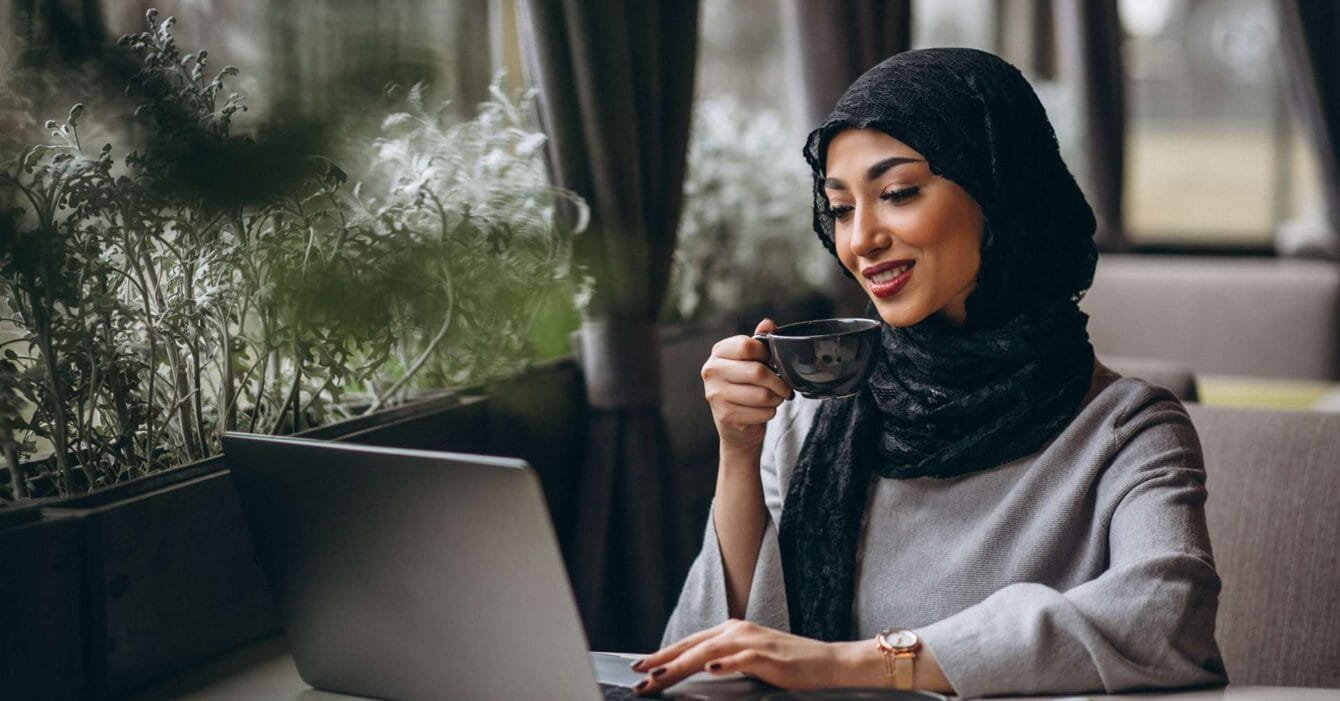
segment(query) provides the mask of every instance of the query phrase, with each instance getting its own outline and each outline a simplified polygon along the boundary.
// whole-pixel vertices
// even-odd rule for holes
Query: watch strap
[[[896,690],[912,690],[914,686],[915,674],[914,664],[916,652],[899,652],[892,655],[894,666],[893,685]]]

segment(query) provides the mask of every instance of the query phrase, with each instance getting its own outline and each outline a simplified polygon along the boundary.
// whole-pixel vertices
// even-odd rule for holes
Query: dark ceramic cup
[[[769,351],[768,365],[796,391],[807,397],[825,399],[850,397],[857,394],[874,369],[880,346],[880,321],[858,318],[807,321],[783,326],[767,334],[754,335]]]

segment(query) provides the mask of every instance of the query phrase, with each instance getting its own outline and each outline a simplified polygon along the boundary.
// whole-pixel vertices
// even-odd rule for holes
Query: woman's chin
[[[892,298],[881,298],[876,296],[867,289],[867,295],[872,301],[880,317],[886,324],[896,327],[910,327],[922,322],[933,315],[938,315],[951,326],[959,327],[963,325],[966,312],[962,301],[952,301],[942,306],[926,303],[921,299],[900,294]]]
[[[926,319],[930,314],[915,305],[895,303],[872,297],[876,310],[883,321],[890,326],[899,327],[907,327],[912,326]]]

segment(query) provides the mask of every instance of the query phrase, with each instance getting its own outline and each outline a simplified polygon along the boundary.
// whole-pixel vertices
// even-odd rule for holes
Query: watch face
[[[918,638],[914,633],[908,630],[898,630],[886,635],[885,639],[891,647],[903,649],[913,647],[917,644]]]

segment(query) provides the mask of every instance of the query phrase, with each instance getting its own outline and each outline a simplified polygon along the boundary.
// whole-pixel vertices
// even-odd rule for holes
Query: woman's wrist
[[[736,446],[721,440],[719,447],[719,471],[723,473],[735,474],[737,473],[758,474],[762,453],[762,444]]]
[[[872,639],[832,643],[835,647],[835,674],[832,687],[871,687],[890,688],[893,682],[888,678],[882,653]],[[940,693],[955,693],[929,648],[923,646],[919,651],[914,664],[914,689]]]
[[[834,643],[836,660],[835,675],[832,686],[837,687],[888,687],[889,683],[885,676],[882,654],[872,640],[858,640],[856,641]]]

